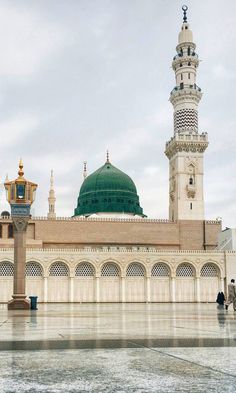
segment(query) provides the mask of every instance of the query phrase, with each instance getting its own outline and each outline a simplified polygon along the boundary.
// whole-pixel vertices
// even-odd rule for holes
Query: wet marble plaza
[[[231,310],[217,309],[216,304],[79,304],[75,305],[61,304],[50,304],[48,305],[39,305],[39,311],[7,311],[6,306],[0,305],[0,392],[151,392],[234,392],[236,388],[236,313]]]

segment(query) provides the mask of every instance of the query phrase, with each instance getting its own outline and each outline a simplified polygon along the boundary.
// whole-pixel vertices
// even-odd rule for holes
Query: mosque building
[[[188,8],[183,6],[184,15],[175,55],[172,62],[176,82],[169,98],[174,110],[174,134],[166,144],[165,153],[169,161],[169,219],[164,220],[147,218],[134,182],[129,176],[114,166],[108,155],[105,164],[88,176],[85,162],[84,167],[84,178],[72,217],[57,217],[53,173],[51,175],[48,201],[49,207],[47,217],[32,217],[28,223],[27,234],[26,291],[28,296],[37,294],[39,302],[210,302],[214,302],[219,289],[225,291],[227,282],[236,275],[236,251],[222,251],[218,249],[218,237],[221,232],[221,221],[210,221],[205,219],[204,212],[203,168],[204,153],[208,145],[207,133],[200,133],[198,129],[198,106],[203,92],[196,82],[199,61],[186,13]],[[14,263],[13,252],[13,225],[9,213],[3,212],[0,219],[0,302],[8,302],[12,295]]]

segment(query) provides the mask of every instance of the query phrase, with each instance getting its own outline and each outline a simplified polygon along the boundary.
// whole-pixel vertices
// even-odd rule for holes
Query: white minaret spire
[[[196,46],[193,40],[193,34],[189,27],[187,20],[187,6],[182,7],[184,13],[182,26],[178,38],[178,44],[176,48],[177,53],[174,57],[172,63],[172,67],[175,73],[176,84],[170,95],[170,102],[172,103],[174,111],[174,135],[166,145],[166,149],[165,153],[169,159],[169,216],[170,220],[204,220],[203,174],[203,154],[208,145],[207,133],[198,134],[198,105],[202,96],[201,88],[196,85],[197,68],[199,64],[198,56],[195,51]]]
[[[54,188],[54,183],[53,170],[51,170],[50,185],[49,195],[48,200],[49,206],[49,210],[47,215],[48,219],[52,219],[56,218],[55,205],[56,200]]]

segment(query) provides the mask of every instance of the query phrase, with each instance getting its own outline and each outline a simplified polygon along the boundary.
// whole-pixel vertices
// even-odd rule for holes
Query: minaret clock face
[[[21,200],[25,199],[25,185],[19,184],[17,184],[16,187],[16,198]]]

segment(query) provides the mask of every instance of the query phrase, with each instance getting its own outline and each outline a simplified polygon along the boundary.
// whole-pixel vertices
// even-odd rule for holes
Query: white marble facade
[[[206,251],[160,251],[144,248],[134,248],[130,250],[120,247],[103,247],[98,249],[68,250],[51,249],[39,250],[35,249],[27,250],[26,279],[26,296],[37,295],[39,302],[95,302],[99,303],[106,302],[215,302],[218,291],[226,291],[226,283],[236,275],[235,263],[236,252]],[[13,249],[5,249],[1,251],[0,266],[0,302],[6,302],[11,298],[13,287]]]

